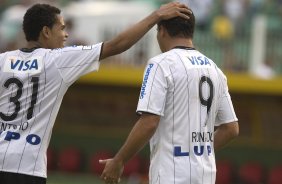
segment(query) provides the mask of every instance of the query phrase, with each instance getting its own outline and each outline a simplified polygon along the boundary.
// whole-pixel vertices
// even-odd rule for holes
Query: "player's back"
[[[60,90],[65,90],[64,84],[58,70],[54,64],[54,54],[50,54],[52,50],[44,49],[36,49],[34,50],[26,50],[22,51],[18,50],[4,53],[0,55],[0,76],[1,80],[0,97],[0,129],[1,133],[0,144],[0,162],[1,170],[11,172],[17,172],[38,175],[44,177],[45,168],[35,168],[42,167],[40,162],[39,165],[36,160],[39,162],[45,161],[37,155],[45,154],[49,140],[50,133],[53,126],[54,120],[64,93],[60,93]],[[42,173],[37,171],[43,171]]]
[[[46,177],[46,151],[50,140],[52,129],[64,95],[70,85],[81,76],[92,71],[98,70],[99,66],[99,56],[101,49],[102,43],[89,46],[79,46],[67,47],[53,50],[40,48],[34,49],[24,49],[0,54],[0,128],[0,171],[2,171]]]
[[[217,67],[212,60],[194,49],[181,47],[171,50],[152,59],[151,62],[157,63],[165,78],[166,82],[166,99],[164,107],[164,114],[161,118],[158,129],[151,140],[151,151],[152,155],[151,166],[151,174],[155,176],[159,176],[160,183],[193,184],[214,184],[216,171],[213,144],[213,135],[218,107],[218,103],[223,93],[225,78],[221,71]],[[153,178],[151,183],[155,183]]]

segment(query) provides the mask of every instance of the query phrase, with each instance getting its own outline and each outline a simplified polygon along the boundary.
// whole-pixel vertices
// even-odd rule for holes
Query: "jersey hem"
[[[141,109],[137,109],[136,112],[138,115],[142,115],[143,112],[149,113],[161,116],[164,116],[164,114],[162,113],[151,110],[145,109],[147,110]]]
[[[36,172],[33,173],[35,174],[32,174],[24,172],[17,172],[9,170],[2,169],[4,170],[0,170],[0,171],[5,172],[13,173],[18,174],[22,174],[36,177],[47,178],[47,176],[45,175],[40,174],[36,174]]]
[[[215,125],[215,126],[219,126],[223,124],[233,123],[234,122],[238,121],[238,118],[234,119],[232,119],[221,122],[220,123],[216,122]]]

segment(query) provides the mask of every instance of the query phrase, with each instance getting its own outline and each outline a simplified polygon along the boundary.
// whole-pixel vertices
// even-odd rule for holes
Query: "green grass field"
[[[73,174],[58,172],[54,172],[56,173],[49,173],[48,175],[47,184],[104,184],[104,182],[97,176],[89,174]],[[119,184],[137,184],[142,183],[144,182],[133,181],[129,181],[123,178]]]
[[[97,184],[102,183],[98,177],[88,174],[71,174],[65,173],[58,172],[54,173],[51,173],[48,175],[47,184],[82,184],[80,183],[88,184],[92,183]]]

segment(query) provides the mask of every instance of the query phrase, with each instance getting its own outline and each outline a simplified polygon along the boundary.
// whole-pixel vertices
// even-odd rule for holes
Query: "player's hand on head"
[[[99,163],[105,165],[105,167],[100,177],[107,184],[115,184],[120,182],[120,178],[123,171],[124,166],[123,165],[121,162],[117,162],[116,160],[112,159],[107,159],[105,160],[99,160]]]
[[[157,13],[159,16],[161,20],[165,20],[173,18],[179,16],[186,19],[189,19],[189,15],[192,14],[191,8],[190,10],[185,4],[184,4],[177,2],[170,2],[172,3],[165,4],[160,7],[157,11]]]

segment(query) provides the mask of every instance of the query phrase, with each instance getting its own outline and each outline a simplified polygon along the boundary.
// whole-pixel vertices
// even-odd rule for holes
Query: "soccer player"
[[[180,3],[170,3],[163,6],[141,21],[123,32],[113,39],[106,42],[88,46],[77,46],[62,48],[68,36],[65,30],[65,24],[58,8],[45,4],[37,4],[28,9],[24,16],[23,23],[23,28],[27,42],[27,47],[17,50],[0,54],[0,154],[0,184],[37,184],[46,183],[46,152],[50,139],[53,126],[64,95],[69,87],[81,76],[90,72],[97,71],[99,67],[99,61],[105,58],[122,52],[128,49],[142,37],[155,24],[161,20],[179,16],[188,19],[189,10],[186,6]]]
[[[216,179],[215,151],[223,146],[239,134],[239,129],[237,119],[228,90],[227,81],[225,76],[212,60],[195,49],[192,41],[195,24],[195,20],[194,15],[190,15],[190,19],[186,20],[179,17],[161,21],[158,23],[157,32],[157,38],[160,48],[163,53],[150,59],[144,73],[144,78],[141,88],[137,111],[141,116],[131,131],[125,143],[114,157],[115,158],[99,161],[105,165],[101,178],[110,183],[114,183],[118,182],[123,169],[124,164],[146,144],[150,139],[150,147],[151,155],[149,175],[149,184],[214,184]]]

